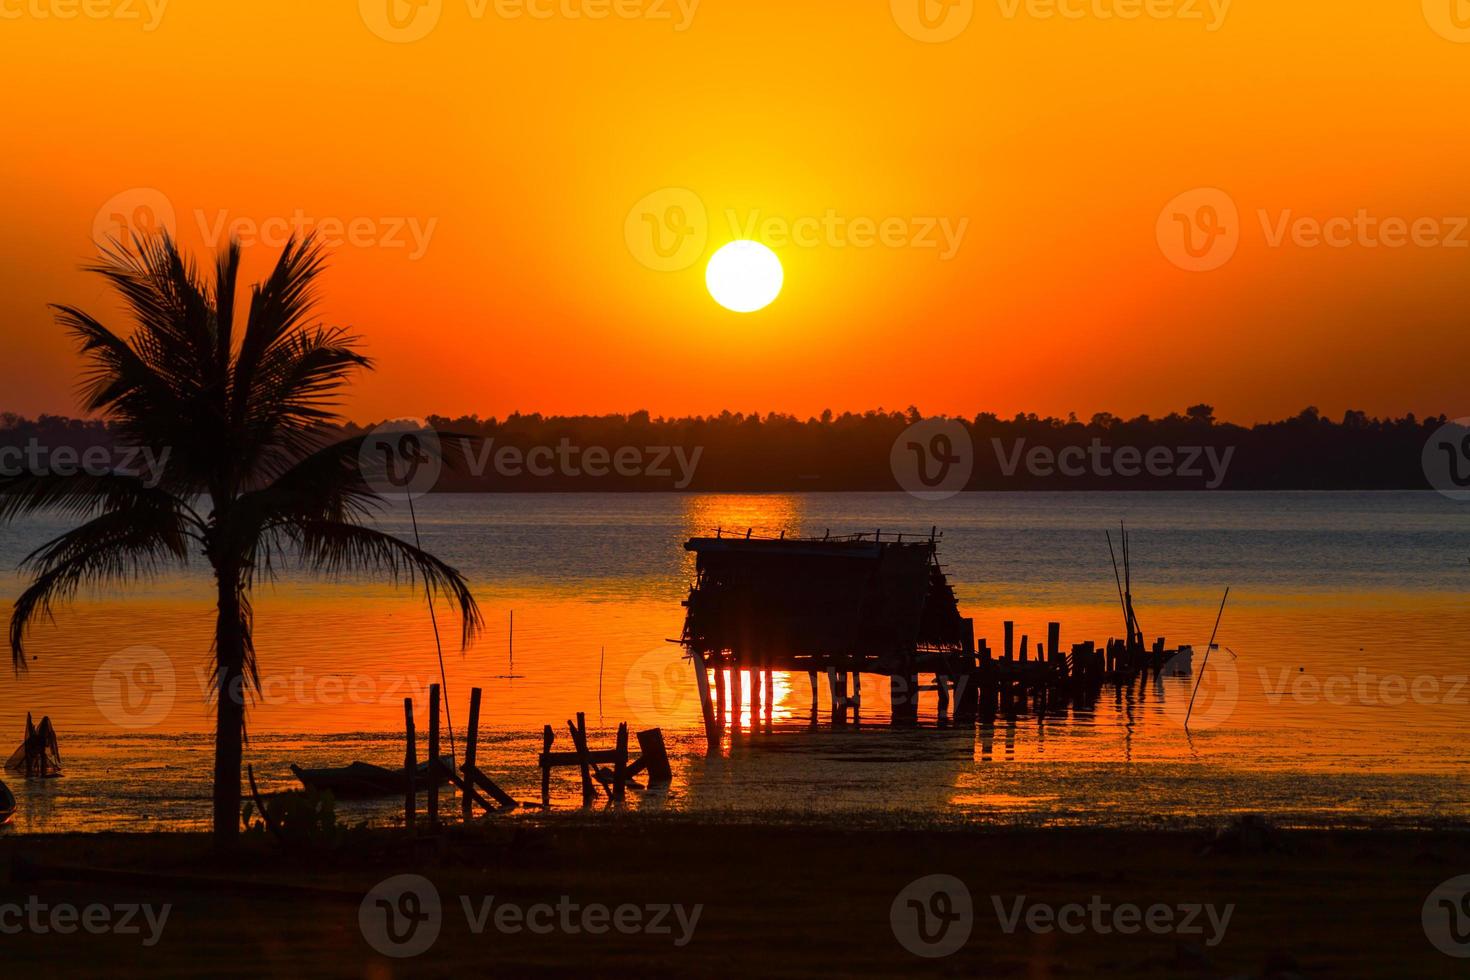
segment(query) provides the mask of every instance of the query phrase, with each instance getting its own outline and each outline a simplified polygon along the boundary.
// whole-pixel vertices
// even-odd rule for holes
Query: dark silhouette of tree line
[[[900,489],[893,462],[895,445],[925,416],[912,406],[905,411],[824,412],[818,417],[736,412],[677,418],[654,417],[645,411],[595,416],[552,416],[517,413],[501,418],[429,416],[425,424],[444,433],[471,437],[463,443],[445,440],[447,467],[436,488],[450,492],[563,491],[890,491]],[[1447,417],[1378,418],[1353,410],[1334,421],[1310,407],[1290,418],[1245,427],[1215,419],[1213,407],[1203,404],[1160,418],[1099,413],[1087,420],[1020,414],[1008,419],[989,413],[952,420],[962,426],[970,444],[954,450],[972,469],[967,490],[1162,489],[1283,490],[1363,490],[1430,489],[1422,463],[1425,444]],[[0,448],[33,441],[45,445],[112,446],[115,435],[107,423],[48,415],[32,420],[5,412],[0,415]],[[346,423],[339,431],[344,439],[370,432],[377,423]]]

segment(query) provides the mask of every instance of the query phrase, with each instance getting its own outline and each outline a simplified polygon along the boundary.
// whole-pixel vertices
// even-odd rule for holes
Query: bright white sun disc
[[[751,313],[769,306],[780,294],[784,281],[784,271],[778,258],[771,249],[755,241],[739,240],[725,245],[712,256],[706,270],[706,281],[710,295],[723,307],[736,313]]]

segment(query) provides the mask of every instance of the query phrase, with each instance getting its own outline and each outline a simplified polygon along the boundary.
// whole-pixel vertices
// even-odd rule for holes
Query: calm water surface
[[[418,503],[423,544],[468,573],[483,604],[488,629],[461,655],[450,611],[441,607],[452,721],[461,724],[471,685],[485,688],[483,765],[522,799],[536,797],[539,729],[585,710],[601,742],[618,722],[665,728],[676,754],[676,780],[669,792],[639,803],[649,809],[764,818],[832,813],[932,820],[1121,824],[1209,821],[1252,810],[1294,823],[1415,822],[1470,819],[1470,509],[1432,493],[1080,494],[968,494],[937,504],[899,494],[434,496]],[[963,729],[888,730],[886,679],[865,677],[862,724],[843,732],[812,726],[807,677],[779,678],[773,730],[728,741],[720,758],[705,758],[690,670],[668,638],[678,636],[692,568],[681,542],[719,527],[770,533],[944,532],[941,555],[965,612],[995,647],[1007,618],[1034,641],[1057,619],[1064,644],[1120,634],[1121,620],[1104,531],[1123,519],[1133,534],[1135,594],[1144,632],[1204,648],[1224,587],[1233,589],[1190,734],[1179,724],[1195,678],[1151,680],[1058,715]],[[201,574],[178,573],[125,592],[86,596],[34,631],[29,672],[0,679],[0,752],[18,745],[27,710],[51,715],[62,738],[67,777],[41,784],[9,779],[23,803],[15,831],[203,826],[208,817],[210,584]],[[432,631],[423,595],[382,583],[313,581],[289,570],[256,593],[256,639],[264,687],[250,714],[250,760],[267,790],[291,785],[288,762],[314,765],[402,759],[402,701],[439,679]],[[23,586],[17,562],[65,525],[33,521],[0,531],[0,615]],[[352,818],[392,821],[393,804],[344,806]],[[410,536],[407,511],[385,515],[386,529]],[[558,802],[577,802],[570,775],[554,787]],[[139,684],[138,662],[158,668]]]

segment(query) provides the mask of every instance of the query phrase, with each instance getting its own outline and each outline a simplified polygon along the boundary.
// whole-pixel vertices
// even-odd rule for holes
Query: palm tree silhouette
[[[131,583],[202,556],[212,571],[218,596],[213,656],[216,709],[213,827],[216,843],[227,847],[239,833],[246,698],[259,685],[250,594],[258,576],[269,580],[286,564],[329,575],[370,572],[418,582],[458,607],[466,646],[481,626],[480,611],[463,575],[431,554],[362,523],[381,505],[364,438],[332,439],[338,396],[355,370],[372,368],[347,331],[315,322],[316,284],[324,266],[324,251],[312,238],[290,240],[268,277],[252,288],[242,330],[237,322],[236,289],[241,253],[235,241],[218,255],[211,285],[167,235],[111,242],[87,271],[98,273],[119,293],[136,327],[126,340],[75,306],[54,306],[58,322],[77,338],[88,367],[80,393],[85,407],[111,421],[120,441],[170,454],[159,481],[121,473],[26,473],[0,480],[0,524],[43,511],[58,512],[86,522],[39,547],[22,565],[33,577],[14,605],[9,636],[15,669],[25,671],[24,641],[33,622],[86,587]]]

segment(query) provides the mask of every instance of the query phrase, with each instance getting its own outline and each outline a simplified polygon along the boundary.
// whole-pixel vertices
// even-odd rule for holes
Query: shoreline
[[[35,897],[43,903],[170,903],[174,908],[157,945],[142,949],[137,937],[21,933],[6,937],[7,960],[25,972],[99,966],[117,977],[186,971],[189,963],[210,962],[227,973],[356,976],[450,975],[492,967],[525,975],[597,963],[610,973],[908,976],[927,969],[992,976],[1082,975],[1239,977],[1460,975],[1462,964],[1433,948],[1421,927],[1420,910],[1437,884],[1470,871],[1470,829],[1303,831],[1242,824],[1223,836],[1177,831],[1057,829],[855,829],[838,823],[735,827],[692,818],[647,820],[635,815],[574,813],[454,827],[413,847],[401,831],[369,831],[338,851],[289,855],[265,839],[249,839],[240,855],[219,866],[200,834],[73,834],[0,837],[0,866],[7,869],[1,904]],[[549,936],[491,926],[477,935],[459,897],[474,910],[490,895],[502,903],[703,907],[688,944],[676,948],[665,935],[557,930]],[[411,959],[390,959],[374,951],[358,923],[362,898],[385,878],[417,874],[432,882],[442,901],[442,932],[430,950]],[[951,956],[926,960],[906,950],[896,935],[893,908],[901,891],[932,874],[964,881],[973,907],[971,935]],[[1025,907],[1231,907],[1218,943],[1177,923],[1172,931],[1126,934],[1104,915],[1077,933],[1005,923],[1021,897]],[[103,869],[144,875],[131,881],[28,875],[37,865]]]

